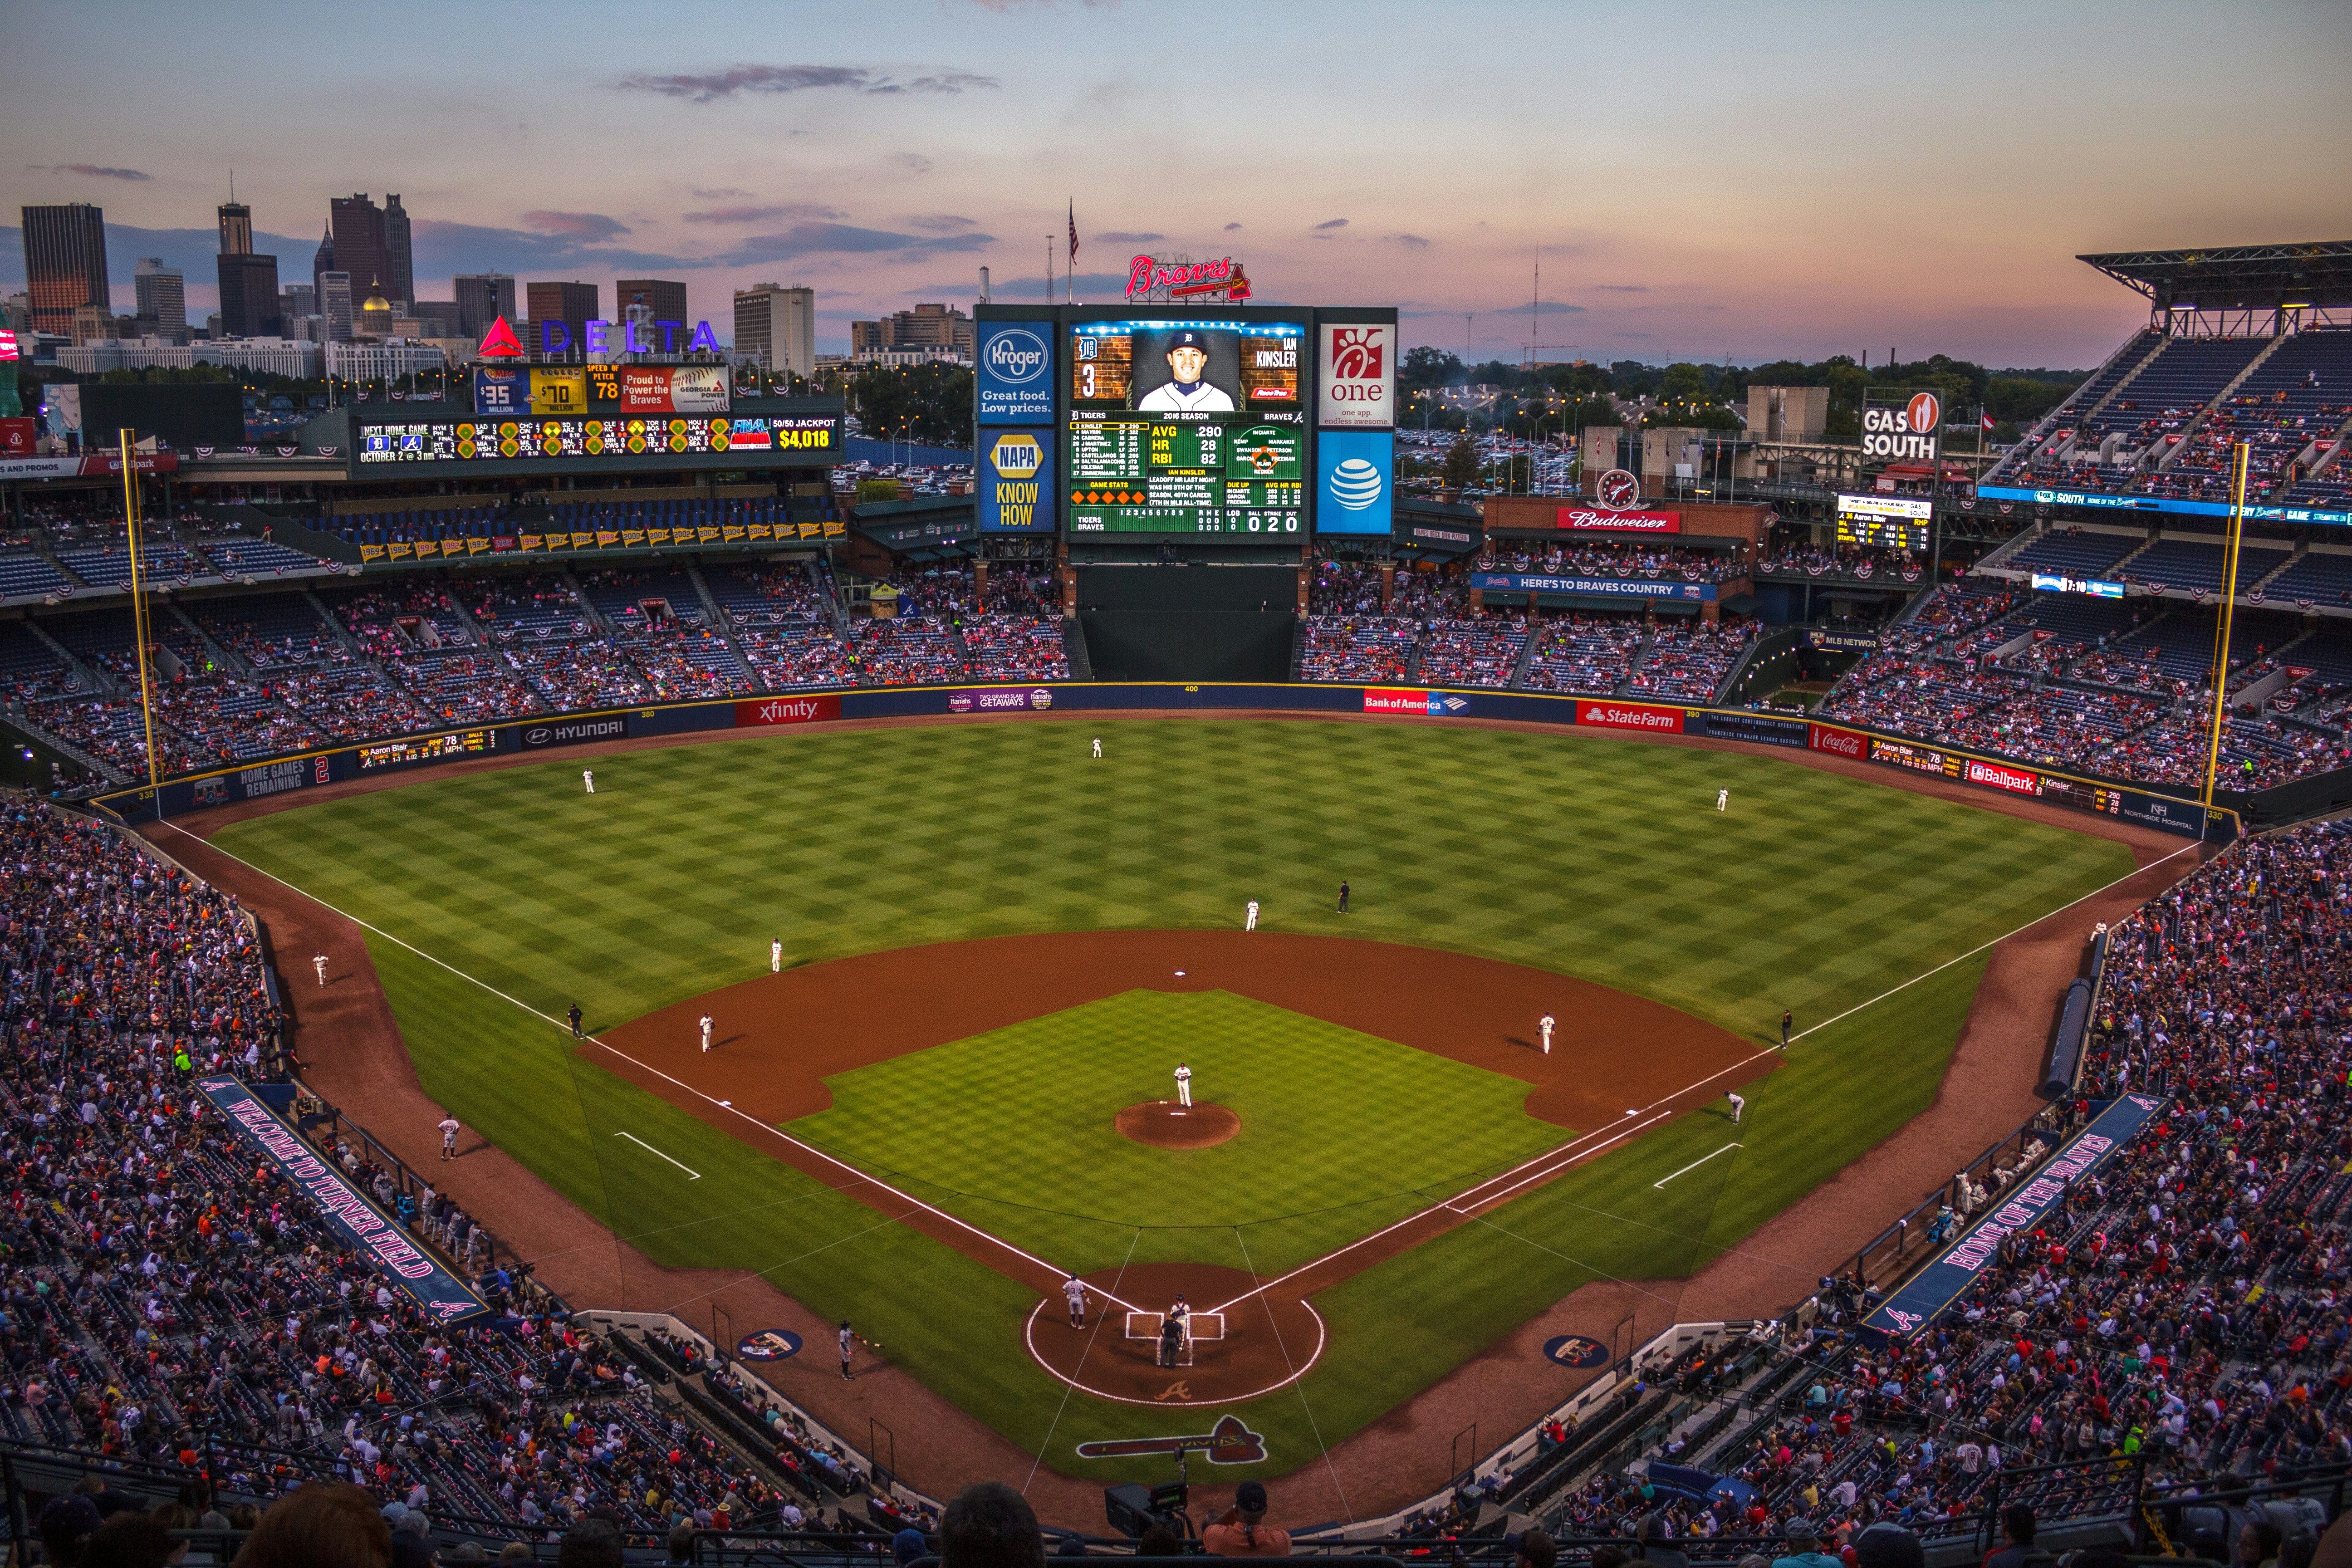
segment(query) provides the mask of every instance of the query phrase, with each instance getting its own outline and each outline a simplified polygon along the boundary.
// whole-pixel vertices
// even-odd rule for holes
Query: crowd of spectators
[[[1800,574],[1810,578],[1832,576],[1868,580],[1888,578],[1915,584],[1924,572],[1923,564],[1908,552],[1844,543],[1826,549],[1808,542],[1783,543],[1764,555],[1756,568],[1759,574]]]
[[[1421,633],[1421,625],[1412,617],[1358,612],[1314,614],[1302,618],[1299,676],[1302,680],[1351,683],[1392,684],[1404,680]]]
[[[1603,578],[1666,578],[1695,583],[1723,583],[1748,572],[1744,547],[1726,552],[1640,542],[1555,544],[1540,550],[1490,542],[1476,560],[1480,571],[1546,575],[1577,575]]]
[[[1628,694],[1689,702],[1710,702],[1755,638],[1758,625],[1753,621],[1707,623],[1695,616],[1681,620],[1661,620],[1654,627],[1647,653],[1631,671],[1625,689]]]
[[[1647,637],[1645,626],[1640,618],[1576,613],[1541,619],[1524,683],[1526,690],[1615,695],[1632,672],[1633,663]]]

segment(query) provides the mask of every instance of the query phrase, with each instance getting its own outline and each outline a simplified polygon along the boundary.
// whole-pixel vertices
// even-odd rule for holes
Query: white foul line
[[[591,1034],[580,1037],[721,1111],[824,1162],[1005,1251],[1049,1271],[1057,1280],[1071,1278],[1069,1272],[900,1190],[715,1098],[606,1044]],[[431,963],[559,1029],[570,1029],[569,1022],[551,1016],[400,938],[322,900],[289,881],[173,824],[163,823],[203,847],[277,882],[365,931],[379,935]],[[1096,1285],[1088,1288],[1129,1310],[1146,1310]]]
[[[1743,1143],[1736,1142],[1727,1144],[1709,1154],[1684,1167],[1654,1184],[1654,1189],[1661,1189],[1667,1184],[1680,1175],[1693,1170],[1731,1149],[1744,1147]]]
[[[626,1139],[659,1157],[681,1170],[687,1172],[690,1179],[697,1180],[701,1179],[701,1174],[625,1131],[615,1132],[614,1137]]]

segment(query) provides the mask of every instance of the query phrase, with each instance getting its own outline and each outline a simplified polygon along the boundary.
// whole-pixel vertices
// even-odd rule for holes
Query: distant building
[[[663,355],[683,353],[692,335],[685,283],[677,281],[638,278],[615,281],[615,310],[621,321],[638,321],[637,342],[647,345],[646,352]],[[660,324],[671,323],[671,329],[666,335]]]
[[[410,342],[394,342],[378,344],[329,343],[322,348],[327,374],[344,379],[363,380],[382,379],[443,369],[446,363],[439,346]]]
[[[512,325],[516,315],[515,279],[510,274],[457,275],[453,289],[459,314],[458,335],[471,337],[478,342],[496,321],[505,319]]]
[[[337,270],[332,233],[331,226],[314,254],[312,281],[315,299],[323,301],[325,291],[321,279],[327,272]]]
[[[1827,387],[1783,387],[1760,385],[1748,387],[1747,433],[1757,439],[1814,445],[1822,441],[1825,430],[1828,394]]]
[[[252,231],[250,205],[231,201],[221,205],[217,209],[220,245],[219,253],[225,255],[244,255],[252,253]]]
[[[226,252],[216,258],[223,334],[236,338],[279,336],[285,312],[280,309],[277,257]]]
[[[21,207],[22,236],[34,330],[64,336],[72,334],[77,311],[91,309],[111,310],[102,209],[89,203]]]
[[[786,372],[803,377],[813,374],[817,362],[814,348],[814,289],[786,288],[768,281],[734,294],[734,353],[740,357],[755,356],[772,373]]]
[[[295,283],[281,285],[278,300],[279,313],[289,324],[286,330],[289,335],[297,335],[289,323],[317,313],[316,292],[313,285]]]
[[[160,339],[109,339],[57,350],[59,368],[86,374],[118,369],[188,369],[198,363],[308,380],[320,375],[320,349],[317,343],[270,337],[174,344]]]
[[[404,336],[425,336],[436,338],[455,338],[463,336],[462,311],[455,300],[437,301],[414,300],[409,303],[409,316],[426,329],[419,333],[399,333]]]
[[[318,296],[319,313],[326,324],[326,342],[350,342],[355,327],[354,305],[350,274],[338,269],[321,274],[319,279]]]
[[[387,266],[382,279],[394,301],[413,303],[415,297],[410,222],[398,193],[388,194],[383,219]]]
[[[137,318],[153,323],[153,334],[175,341],[184,339],[187,331],[184,275],[179,268],[163,267],[160,258],[142,258],[136,263],[133,279]]]
[[[331,230],[334,269],[349,274],[354,287],[373,289],[388,286],[391,279],[392,260],[386,237],[385,213],[363,192],[348,198],[337,197],[331,200]]]
[[[381,341],[395,335],[394,322],[400,313],[380,291],[372,290],[358,308],[355,337]]]
[[[939,303],[920,303],[911,310],[903,310],[877,321],[852,321],[852,360],[856,363],[887,363],[876,357],[887,353],[935,350],[947,352],[926,354],[922,362],[950,359],[970,363],[974,356],[976,341],[973,321],[967,314]]]
[[[569,348],[557,351],[553,357],[578,358],[584,351],[587,321],[600,318],[598,287],[593,283],[574,281],[532,281],[526,286],[528,314],[534,331],[524,345],[535,358],[544,351],[546,323],[561,322],[565,330],[559,337],[568,337]]]

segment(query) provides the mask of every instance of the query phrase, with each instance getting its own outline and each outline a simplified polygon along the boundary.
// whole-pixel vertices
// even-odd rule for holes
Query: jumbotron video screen
[[[1299,374],[1308,343],[1304,321],[1160,320],[1080,321],[1069,330],[1070,401],[1062,449],[1072,533],[1227,533],[1301,537],[1306,531],[1306,424]]]

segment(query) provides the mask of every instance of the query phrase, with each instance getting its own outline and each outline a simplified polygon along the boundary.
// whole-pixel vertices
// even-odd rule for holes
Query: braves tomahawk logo
[[[1075,1447],[1078,1458],[1092,1459],[1187,1452],[1202,1452],[1212,1464],[1234,1465],[1262,1462],[1266,1457],[1264,1436],[1249,1429],[1241,1418],[1229,1415],[1219,1417],[1210,1433],[1081,1443]]]

